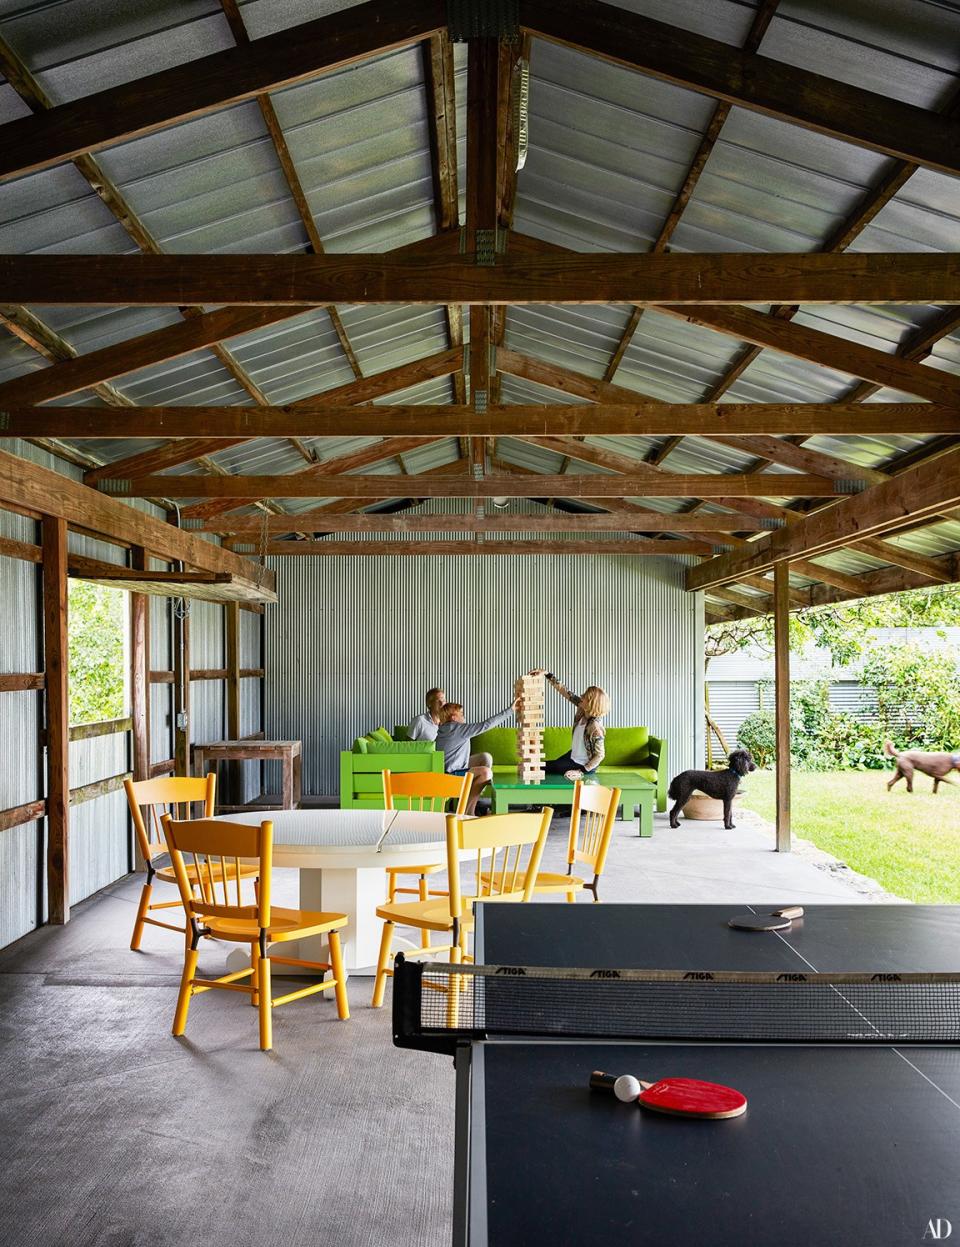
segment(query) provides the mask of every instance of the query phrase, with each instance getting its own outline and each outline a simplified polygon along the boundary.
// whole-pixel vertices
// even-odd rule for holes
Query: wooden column
[[[791,848],[790,806],[790,670],[789,647],[789,563],[779,561],[774,568],[774,613],[775,703],[776,737],[776,850],[782,852],[789,852]]]
[[[229,740],[239,740],[241,735],[240,710],[241,703],[240,694],[240,608],[238,602],[230,602],[225,607],[226,660],[227,677],[225,683],[226,709],[226,735]],[[240,804],[243,799],[243,762],[229,763],[228,772],[229,804]]]
[[[149,674],[150,663],[149,650],[149,596],[135,593],[130,595],[131,625],[130,674],[131,700],[131,754],[130,763],[134,781],[138,782],[150,778],[150,697]],[[147,554],[143,546],[134,546],[131,550],[131,568],[140,571],[147,570]],[[134,861],[136,870],[143,870],[146,866],[134,837]]]
[[[67,526],[63,519],[44,516],[42,523],[44,652],[46,681],[47,785],[47,872],[48,922],[62,925],[69,920],[69,813],[70,809],[69,756],[67,559]]]
[[[175,774],[184,776],[191,775],[190,762],[190,659],[189,614],[180,611],[187,604],[181,599],[172,599],[173,621],[174,675],[174,752]]]

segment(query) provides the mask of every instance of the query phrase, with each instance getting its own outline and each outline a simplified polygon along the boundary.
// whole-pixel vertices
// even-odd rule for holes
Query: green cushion
[[[494,765],[516,765],[517,751],[516,745],[517,735],[516,729],[511,727],[501,727],[489,730],[471,739],[471,752],[489,752],[493,758]]]
[[[545,727],[544,732],[544,757],[549,760],[560,756],[570,750],[572,742],[572,727]]]
[[[385,742],[389,742],[393,739],[385,727],[381,726],[372,730],[368,735],[373,738]]]
[[[636,766],[646,762],[649,733],[647,727],[611,727],[606,730],[605,739],[605,753],[603,764],[613,768],[620,766]]]
[[[405,741],[409,739],[409,727],[405,724],[401,724],[397,725],[394,725],[392,735],[394,741]]]
[[[434,751],[434,741],[398,741],[392,740],[388,742],[378,742],[375,747],[368,751],[377,755],[394,755],[406,753],[430,753]]]
[[[367,738],[359,737],[354,740],[352,748],[352,752],[356,754],[366,754],[368,750],[368,743],[366,739]]]

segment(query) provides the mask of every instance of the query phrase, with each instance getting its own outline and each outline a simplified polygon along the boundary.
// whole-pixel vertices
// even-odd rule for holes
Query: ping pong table
[[[473,1246],[523,1244],[669,1244],[891,1247],[960,1238],[960,1048],[950,1043],[900,1044],[661,1041],[476,1036],[456,1045],[456,1129],[454,1243]],[[477,906],[475,961],[498,967],[615,967],[626,970],[767,971],[789,981],[816,972],[955,972],[960,964],[960,907],[892,905],[812,906],[784,932],[756,933],[729,929],[727,921],[742,905],[527,905]],[[714,1123],[659,1115],[587,1089],[594,1068],[652,1081],[665,1076],[698,1078],[734,1086],[748,1096],[745,1116]]]

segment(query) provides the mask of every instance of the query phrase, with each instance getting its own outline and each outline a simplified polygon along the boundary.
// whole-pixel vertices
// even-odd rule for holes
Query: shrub
[[[738,744],[749,751],[758,767],[765,768],[773,765],[776,755],[775,718],[772,711],[757,711],[750,715],[741,723],[738,733]]]

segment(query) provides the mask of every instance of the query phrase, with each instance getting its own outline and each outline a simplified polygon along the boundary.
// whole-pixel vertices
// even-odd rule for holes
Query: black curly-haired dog
[[[743,777],[756,769],[750,751],[739,749],[731,752],[728,758],[728,769],[723,771],[689,770],[680,773],[669,783],[668,796],[676,802],[670,811],[669,819],[671,828],[679,828],[678,815],[694,790],[723,801],[724,829],[734,829],[732,818],[732,803]]]

